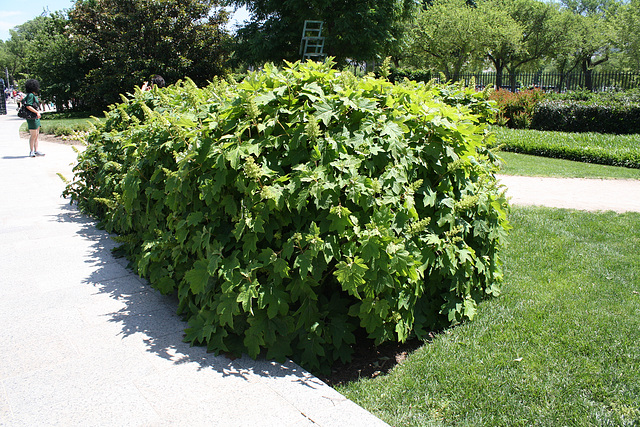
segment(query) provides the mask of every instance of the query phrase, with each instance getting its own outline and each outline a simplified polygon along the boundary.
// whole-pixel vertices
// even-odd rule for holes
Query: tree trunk
[[[505,66],[504,61],[498,58],[496,58],[492,55],[488,53],[488,57],[493,64],[496,71],[495,89],[498,90],[502,88],[503,77],[503,73]]]
[[[511,70],[509,74],[510,80],[510,82],[511,92],[515,93],[516,91],[516,73],[514,69],[512,72]]]
[[[585,77],[585,88],[589,91],[593,91],[592,75],[592,71],[587,61],[583,61],[582,66],[582,70]]]

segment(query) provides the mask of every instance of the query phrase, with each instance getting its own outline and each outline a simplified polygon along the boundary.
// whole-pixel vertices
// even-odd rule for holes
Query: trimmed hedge
[[[578,90],[559,93],[555,92],[547,92],[545,98],[548,100],[575,101],[583,102],[592,105],[618,105],[640,103],[640,89],[631,89],[625,91],[615,92],[617,91],[595,92],[584,90]]]
[[[608,104],[594,104],[589,101],[575,101],[547,100],[536,105],[531,124],[531,129],[571,132],[594,132],[614,134],[633,134],[640,133],[640,103]]]
[[[122,103],[111,107],[106,122],[89,136],[87,149],[80,155],[74,180],[64,191],[81,209],[98,217],[107,230],[118,234],[135,270],[163,293],[177,293],[180,312],[189,323],[185,339],[215,352],[247,353],[282,360],[288,356],[309,369],[328,369],[334,360],[348,361],[357,336],[364,335],[377,343],[425,336],[434,328],[473,318],[480,299],[498,293],[501,276],[499,251],[508,226],[504,193],[495,178],[497,160],[487,149],[487,119],[494,113],[484,94],[456,86],[434,86],[409,82],[395,85],[387,81],[333,70],[330,63],[320,64],[294,63],[281,70],[267,65],[238,84],[218,81],[201,90],[189,81],[124,98]]]
[[[402,82],[405,78],[412,81],[421,82],[427,83],[435,77],[431,70],[416,69],[400,68],[391,67],[389,76],[388,77],[389,80],[394,83],[398,82]]]
[[[590,133],[570,133],[550,131],[526,130],[520,130],[500,128],[495,128],[496,142],[502,150],[534,155],[592,163],[633,168],[640,168],[640,134],[630,135],[621,135]]]

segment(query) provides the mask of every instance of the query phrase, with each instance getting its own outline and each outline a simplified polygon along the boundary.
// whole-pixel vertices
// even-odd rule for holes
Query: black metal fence
[[[616,91],[640,88],[640,72],[591,72],[586,74],[582,72],[572,73],[517,73],[514,80],[508,73],[503,74],[501,88],[509,90],[521,90],[533,88],[539,88],[543,90],[561,92],[577,90],[589,90],[597,92],[614,90]],[[476,87],[482,88],[496,85],[496,72],[479,72],[477,73],[465,73],[460,76],[459,81],[463,80],[469,85],[474,78]]]

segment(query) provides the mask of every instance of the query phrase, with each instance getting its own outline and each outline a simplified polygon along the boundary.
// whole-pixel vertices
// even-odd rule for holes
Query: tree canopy
[[[364,0],[356,2],[345,0],[235,0],[232,4],[245,7],[251,12],[251,21],[238,31],[238,42],[236,55],[245,63],[258,64],[268,61],[295,60],[300,59],[299,46],[305,20],[319,20],[324,22],[323,34],[326,38],[325,52],[342,63],[348,59],[355,61],[373,60],[396,54],[404,29],[403,20],[409,16],[414,4],[411,0]]]
[[[88,71],[85,77],[82,95],[94,105],[106,105],[119,99],[119,93],[130,91],[154,74],[160,74],[171,83],[187,76],[199,84],[205,83],[214,76],[223,73],[228,44],[227,35],[223,27],[229,16],[224,9],[213,9],[218,5],[217,0],[182,0],[178,2],[167,0],[77,0],[73,9],[69,12],[71,28],[70,35],[82,52],[82,60],[86,62]]]
[[[16,79],[38,78],[42,84],[43,94],[62,108],[71,105],[99,111],[155,74],[161,74],[169,84],[188,77],[201,86],[214,77],[234,70],[241,73],[250,65],[261,67],[267,62],[279,63],[300,59],[300,42],[305,19],[324,21],[325,52],[340,64],[372,62],[391,56],[395,65],[445,73],[449,79],[456,79],[463,72],[491,68],[497,72],[497,84],[503,86],[502,73],[508,73],[513,87],[517,71],[552,70],[565,75],[577,69],[589,77],[593,69],[640,70],[640,0],[561,0],[560,4],[536,0],[365,0],[354,2],[342,0],[120,0],[75,0],[71,9],[40,16],[11,30],[11,39],[0,42],[0,66]],[[230,13],[223,6],[247,7],[252,18],[233,35],[226,27]]]
[[[409,47],[412,63],[419,66],[429,62],[445,74],[448,79],[457,80],[462,68],[472,60],[482,57],[490,40],[486,33],[487,23],[482,15],[477,12],[475,7],[470,6],[459,0],[438,0],[425,9],[417,12],[410,35]]]
[[[65,30],[68,24],[68,20],[65,12],[57,12],[44,16],[39,16],[34,19],[16,27],[10,31],[11,37],[0,49],[0,62],[7,67],[7,72],[20,79],[35,78],[47,83],[43,87],[42,97],[47,100],[56,102],[58,109],[63,110],[76,95],[84,75],[77,47],[70,43]]]
[[[632,0],[622,7],[617,15],[618,19],[614,20],[613,25],[615,29],[614,33],[616,37],[616,45],[624,54],[623,65],[631,69],[640,70],[640,0]]]

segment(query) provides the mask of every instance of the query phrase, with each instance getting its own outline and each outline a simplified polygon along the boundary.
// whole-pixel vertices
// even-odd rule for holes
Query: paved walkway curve
[[[362,426],[373,427],[387,425],[293,363],[280,364],[267,361],[254,361],[246,357],[234,360],[207,354],[204,348],[192,347],[182,342],[184,323],[176,314],[176,300],[162,296],[125,268],[125,263],[112,257],[110,250],[114,245],[106,233],[97,229],[93,221],[78,212],[59,196],[65,186],[57,173],[70,177],[75,153],[68,145],[42,141],[39,147],[46,157],[28,158],[28,140],[18,138],[18,128],[22,122],[14,113],[15,106],[9,104],[9,116],[0,116],[0,326],[0,348],[3,352],[0,367],[0,426]]]
[[[507,188],[507,196],[511,198],[511,203],[517,205],[535,205],[591,211],[602,211],[611,210],[619,213],[632,211],[640,213],[640,180],[587,179],[567,178],[531,177],[499,175],[499,179]]]

